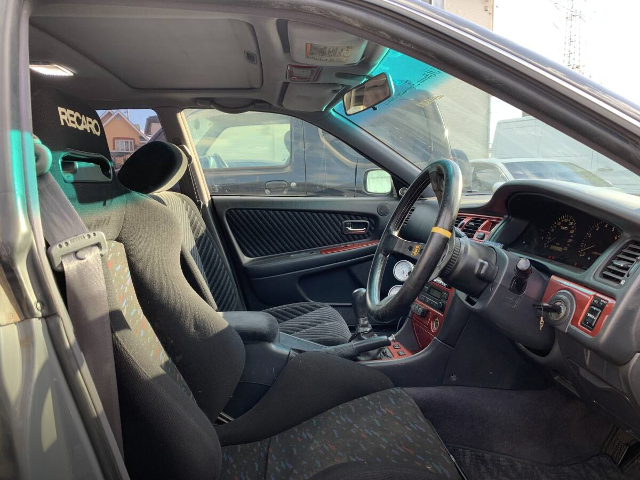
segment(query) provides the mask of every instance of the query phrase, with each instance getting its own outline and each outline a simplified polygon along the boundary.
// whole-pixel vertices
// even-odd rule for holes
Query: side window
[[[333,196],[350,197],[368,195],[394,195],[392,181],[381,178],[388,173],[380,171],[370,177],[377,190],[374,194],[366,190],[364,181],[366,172],[380,169],[339,139],[310,124],[289,116],[260,112],[248,112],[240,114],[226,114],[220,111],[208,110],[186,110],[184,114],[199,160],[212,195],[295,196]],[[385,185],[390,185],[390,190],[380,193]]]
[[[396,195],[389,175],[349,146],[334,136],[311,124],[304,122],[304,139],[306,166],[307,196],[330,196],[353,197],[377,195]],[[377,174],[370,176],[370,184],[379,188],[371,189],[366,188],[365,181],[366,173],[375,170]],[[389,185],[389,189],[384,190],[380,193],[380,186]]]
[[[290,121],[286,116],[274,120],[281,120],[277,123],[250,125],[228,126],[219,131],[207,150],[199,154],[202,167],[208,169],[240,169],[283,168],[287,166],[291,159],[290,152],[290,132],[291,128]]]
[[[288,116],[261,112],[248,112],[240,114],[228,114],[212,109],[185,110],[184,114],[197,156],[202,167],[211,195],[293,196],[306,195],[303,136],[301,121]]]
[[[117,171],[120,168],[132,153],[150,140],[153,135],[160,130],[160,123],[157,115],[153,110],[145,109],[117,109],[115,110],[104,110],[98,112],[106,135],[112,160]]]

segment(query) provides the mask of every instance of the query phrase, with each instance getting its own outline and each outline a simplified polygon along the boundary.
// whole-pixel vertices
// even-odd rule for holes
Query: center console
[[[442,327],[448,308],[453,297],[454,290],[438,278],[424,286],[420,294],[411,307],[411,313],[410,318],[413,331],[420,349],[426,348],[434,339]]]

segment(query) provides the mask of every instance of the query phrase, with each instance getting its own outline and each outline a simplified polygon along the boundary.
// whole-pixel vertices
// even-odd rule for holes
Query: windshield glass
[[[375,107],[354,115],[346,116],[341,102],[334,108],[336,112],[361,127],[421,169],[433,161],[444,158],[452,159],[461,167],[465,194],[491,194],[503,183],[510,180],[529,179],[556,180],[618,190],[640,195],[640,177],[588,147],[537,119],[473,86],[418,60],[390,50],[369,76],[373,77],[384,72],[391,78],[395,89],[393,96]]]

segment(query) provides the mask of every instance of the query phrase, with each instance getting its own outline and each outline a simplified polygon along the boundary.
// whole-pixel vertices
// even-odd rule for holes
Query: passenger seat
[[[245,309],[235,280],[217,232],[209,230],[196,205],[190,198],[182,194],[168,191],[185,173],[188,162],[183,152],[173,144],[156,141],[144,145],[130,156],[118,173],[118,181],[131,190],[146,194],[167,207],[178,217],[183,231],[182,252],[185,272],[194,289],[217,311],[236,311]],[[265,311],[277,319],[281,332],[306,340],[329,346],[349,342],[350,332],[345,321],[337,311],[327,304],[316,302],[302,302],[271,308]]]

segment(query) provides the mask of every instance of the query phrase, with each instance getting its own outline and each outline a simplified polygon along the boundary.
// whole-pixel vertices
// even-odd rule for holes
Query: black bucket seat
[[[118,172],[118,178],[121,184],[134,191],[147,194],[170,209],[179,220],[182,232],[183,253],[195,287],[199,294],[215,309],[222,312],[244,310],[237,284],[225,255],[218,232],[209,229],[195,203],[187,196],[169,190],[184,173],[187,166],[187,158],[179,148],[166,142],[154,141],[143,146],[133,153]],[[265,311],[276,318],[281,332],[306,340],[329,346],[347,343],[350,338],[350,331],[343,317],[331,306],[318,302],[302,302],[271,308]]]
[[[44,173],[38,181],[55,180],[90,231],[103,231],[109,244],[103,263],[109,306],[119,398],[125,464],[132,478],[174,479],[291,478],[369,479],[374,478],[462,478],[451,456],[409,395],[394,386],[385,375],[369,367],[318,352],[307,352],[293,358],[261,401],[246,414],[229,423],[214,427],[214,423],[238,383],[244,364],[244,345],[222,317],[190,287],[181,270],[181,223],[164,206],[145,196],[127,189],[113,176],[106,139],[96,111],[85,103],[53,88],[37,90],[32,97],[34,132],[52,152],[50,174]],[[108,176],[100,181],[73,180],[73,162],[98,162]],[[64,109],[70,121],[61,120],[59,109]],[[95,128],[82,128],[89,121]]]

